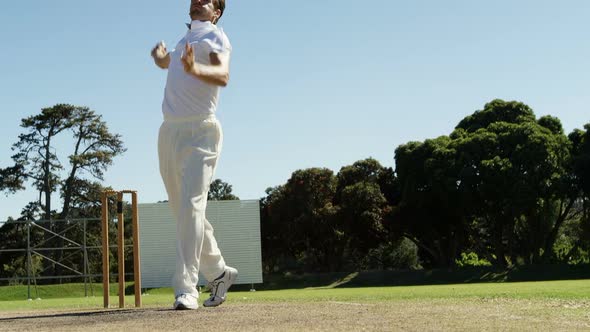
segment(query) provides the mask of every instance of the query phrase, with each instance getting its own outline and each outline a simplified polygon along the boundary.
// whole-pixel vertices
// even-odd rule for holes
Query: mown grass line
[[[446,300],[454,302],[461,301],[469,302],[474,299],[491,300],[497,299],[518,300],[569,300],[579,302],[590,301],[590,280],[574,280],[566,281],[499,283],[438,285],[424,286],[373,287],[353,288],[317,288],[259,291],[254,292],[244,291],[230,292],[228,303],[295,302],[301,303],[314,302],[338,301],[345,302],[380,302]],[[101,309],[103,302],[101,293],[95,293],[95,297],[72,297],[36,300],[29,301],[25,300],[0,301],[0,310],[21,311],[44,309],[66,310]],[[173,291],[169,288],[149,290],[143,297],[144,306],[151,307],[170,307],[173,301]],[[134,301],[132,296],[126,296],[127,307],[133,307]],[[113,308],[118,305],[117,296],[112,296],[111,301]],[[0,299],[6,291],[3,286],[0,290]]]

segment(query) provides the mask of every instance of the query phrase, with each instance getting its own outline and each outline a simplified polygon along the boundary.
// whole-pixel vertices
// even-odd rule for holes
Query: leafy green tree
[[[35,188],[45,197],[42,205],[44,212],[44,218],[48,220],[53,219],[51,201],[52,196],[57,190],[61,192],[63,202],[58,218],[63,219],[68,217],[70,211],[72,196],[75,192],[75,185],[80,182],[84,174],[99,180],[103,180],[104,171],[111,165],[114,158],[125,151],[120,135],[110,133],[106,124],[98,114],[88,108],[64,104],[59,104],[52,107],[42,109],[40,114],[28,117],[22,120],[21,126],[26,132],[19,135],[19,140],[12,146],[16,153],[12,157],[15,165],[1,170],[0,176],[1,189],[8,192],[14,192],[25,188],[26,181],[30,180]],[[55,144],[58,137],[62,132],[68,132],[73,136],[72,151],[68,156],[69,166],[67,170],[59,158]]]
[[[44,108],[40,114],[23,119],[21,125],[26,132],[19,135],[19,141],[12,146],[17,153],[11,157],[16,164],[12,167],[6,168],[1,171],[5,175],[2,179],[4,190],[14,191],[24,189],[25,181],[32,180],[35,188],[44,195],[45,200],[44,209],[44,219],[51,220],[51,194],[55,192],[59,182],[59,177],[57,173],[64,168],[58,158],[54,145],[55,141],[60,133],[71,128],[72,124],[69,120],[73,113],[73,107],[62,105],[57,105],[51,108]]]
[[[574,184],[571,169],[571,143],[564,134],[561,124],[557,118],[546,116],[537,120],[531,108],[522,103],[495,100],[485,105],[484,109],[464,118],[450,135],[423,142],[413,142],[400,146],[396,151],[396,170],[402,194],[401,202],[394,211],[398,222],[408,235],[419,247],[427,264],[447,266],[454,265],[462,251],[470,251],[500,266],[522,262],[530,263],[553,260],[553,248],[560,229],[566,220],[573,217],[572,210],[579,193]]]
[[[414,242],[405,237],[402,237],[397,240],[385,242],[381,243],[378,247],[369,250],[368,254],[360,260],[360,268],[364,270],[380,270],[403,269],[416,269],[420,268],[420,265],[418,253],[418,248]]]
[[[232,185],[225,182],[220,179],[216,179],[211,183],[209,192],[208,193],[208,200],[239,200],[239,197],[232,194]]]
[[[353,165],[342,167],[337,175],[338,184],[337,189],[337,193],[342,193],[345,187],[353,185],[361,182],[376,183],[374,184],[386,186],[387,180],[387,176],[393,176],[391,169],[385,168],[376,160],[372,158],[368,158],[363,160],[355,162]]]
[[[399,237],[392,236],[388,217],[391,211],[387,196],[395,197],[395,179],[392,169],[383,167],[375,159],[369,158],[342,168],[336,177],[329,169],[313,168],[294,172],[286,184],[268,189],[266,197],[261,200],[262,237],[263,241],[263,259],[266,271],[292,270],[309,271],[337,271],[367,268],[372,264],[379,264],[387,254],[383,251],[401,245]],[[385,242],[394,244],[377,250]],[[367,259],[368,254],[379,256],[374,259]]]
[[[470,229],[467,215],[465,208],[468,196],[463,194],[464,186],[458,179],[459,169],[457,162],[457,152],[453,144],[453,140],[445,135],[440,137],[422,142],[410,142],[397,148],[395,153],[396,163],[396,170],[401,191],[402,200],[395,208],[393,218],[396,228],[415,243],[421,252],[420,256],[426,266],[435,266],[439,267],[454,266],[456,258],[462,250],[468,247]]]
[[[284,193],[284,186],[269,187],[265,190],[266,196],[260,199],[261,231],[261,238],[262,254],[263,270],[266,272],[277,272],[288,265],[285,261],[290,256],[287,244],[283,242],[283,233],[280,215],[285,200]]]
[[[294,172],[285,185],[267,190],[268,195],[262,202],[262,212],[263,256],[269,259],[264,260],[268,270],[272,271],[276,268],[306,269],[319,267],[324,270],[334,265],[337,258],[333,255],[340,249],[332,241],[339,236],[332,236],[340,231],[334,224],[334,208],[332,202],[336,186],[336,180],[332,171],[328,169],[313,168]],[[281,256],[272,259],[277,253]]]
[[[572,152],[573,158],[573,171],[575,182],[581,191],[580,197],[576,205],[575,209],[580,215],[569,229],[570,236],[566,238],[572,243],[564,258],[568,261],[574,260],[582,262],[586,262],[590,261],[590,122],[584,126],[584,130],[575,129],[569,136],[573,146]]]
[[[495,100],[485,106],[484,111],[479,111],[463,120],[452,135],[455,139],[459,162],[462,167],[458,181],[469,189],[468,195],[475,198],[472,212],[483,231],[483,244],[492,249],[490,260],[494,260],[496,264],[504,266],[509,263],[516,264],[519,256],[528,262],[538,261],[542,255],[549,255],[559,229],[569,214],[575,198],[575,193],[566,189],[571,187],[568,170],[570,159],[570,144],[561,127],[561,123],[555,118],[545,117],[537,121],[533,112],[529,107],[519,102],[507,102],[500,100]]]
[[[111,133],[108,128],[107,124],[102,120],[102,116],[97,114],[93,111],[86,107],[78,107],[66,105],[73,110],[70,119],[71,131],[74,140],[74,144],[73,152],[68,156],[70,167],[66,178],[61,183],[62,195],[63,203],[59,219],[64,219],[68,217],[70,211],[72,198],[78,188],[77,186],[84,181],[81,175],[87,175],[94,179],[100,180],[104,180],[104,173],[113,162],[114,158],[125,152],[126,150],[121,139],[121,135]],[[65,107],[62,104],[57,106]]]
[[[25,132],[19,135],[19,139],[13,146],[15,153],[12,157],[15,165],[0,170],[0,189],[8,193],[24,189],[29,181],[40,194],[39,204],[43,210],[43,218],[47,220],[56,219],[65,219],[71,217],[73,202],[81,185],[91,179],[103,180],[104,173],[112,163],[114,158],[125,151],[120,135],[111,133],[101,116],[88,108],[64,104],[59,104],[52,107],[42,109],[40,114],[23,119],[21,125]],[[71,152],[67,156],[69,168],[60,159],[55,142],[68,132],[72,137]],[[61,193],[62,205],[59,211],[52,208],[52,197],[55,192]],[[49,224],[49,229],[53,232],[60,232],[68,223]],[[63,239],[59,238],[54,242],[49,242],[59,247],[63,246]],[[55,259],[59,261],[63,252],[58,252]],[[46,241],[54,236],[47,232]]]
[[[371,157],[341,168],[337,175],[337,187],[334,201],[339,210],[336,216],[338,226],[346,236],[346,241],[343,252],[343,261],[348,262],[348,268],[353,270],[360,267],[353,262],[360,262],[368,253],[377,248],[383,243],[397,239],[391,232],[390,221],[387,217],[390,213],[392,208],[385,194],[386,192],[393,200],[395,188],[395,177],[392,169],[384,167],[376,160]]]
[[[11,218],[0,227],[0,249],[26,249],[28,237],[33,245],[43,238],[43,234],[38,228],[32,227],[28,230],[29,225],[22,221],[31,221],[38,214],[39,206],[35,201],[27,205],[21,212],[21,217],[16,220]],[[0,257],[0,278],[14,278],[13,284],[19,284],[19,278],[23,278],[27,276],[28,257],[26,252],[4,252]],[[38,275],[42,270],[41,261],[40,257],[32,255],[30,263],[30,272],[34,275]]]
[[[500,99],[496,99],[485,105],[483,110],[479,110],[461,120],[455,129],[462,129],[468,132],[473,133],[480,129],[486,129],[492,124],[500,122],[517,124],[535,122],[536,120],[533,110],[528,106],[519,102],[507,102]]]
[[[359,256],[364,256],[368,251],[387,239],[387,230],[384,224],[384,213],[388,208],[387,201],[376,184],[368,182],[360,182],[353,185],[348,186],[343,189],[341,195],[340,213],[338,214],[339,220],[348,235],[348,247],[357,251]]]
[[[14,193],[20,190],[25,189],[24,184],[24,175],[23,165],[18,164],[11,167],[4,168],[0,168],[0,191],[4,191],[7,193]]]
[[[574,130],[569,136],[570,141],[572,142],[574,155],[573,162],[574,173],[580,187],[585,198],[590,198],[590,122],[584,126],[584,130]]]

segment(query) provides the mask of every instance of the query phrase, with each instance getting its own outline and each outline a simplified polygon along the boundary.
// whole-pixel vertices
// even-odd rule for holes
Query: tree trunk
[[[412,237],[407,234],[403,234],[403,236],[407,238],[413,242],[420,248],[426,251],[432,257],[433,261],[435,261],[437,265],[443,265],[445,264],[441,264],[441,255],[434,250],[430,248],[422,243],[417,239]]]
[[[44,186],[45,202],[45,220],[51,220],[51,185],[50,180],[51,176],[50,159],[51,158],[50,151],[50,138],[48,138],[47,144],[45,147],[45,154],[44,177]]]
[[[66,219],[69,215],[70,210],[71,200],[74,190],[74,181],[79,164],[76,162],[74,162],[70,173],[68,177],[65,182],[64,195],[64,201],[62,211],[60,215],[60,219]],[[73,156],[78,156],[80,148],[84,135],[81,131],[78,138],[76,143],[74,151]]]
[[[45,147],[45,160],[44,169],[43,188],[45,199],[44,211],[45,213],[44,220],[49,221],[42,226],[54,232],[56,231],[54,223],[51,220],[51,185],[50,181],[51,177],[51,157],[50,152],[51,132],[50,130]],[[53,276],[55,273],[55,267],[53,263],[45,259],[43,261],[44,270],[46,275]],[[55,242],[50,239],[54,236],[50,233],[46,231],[44,233],[45,245],[50,249]],[[46,256],[54,258],[53,252],[48,252]]]
[[[541,226],[540,216],[535,212],[531,212],[528,219],[529,221],[529,228],[530,232],[528,242],[528,252],[526,253],[527,263],[530,264],[537,264],[540,260],[540,241],[542,237],[541,230]]]
[[[547,262],[554,256],[553,251],[553,247],[556,241],[559,230],[563,224],[567,217],[570,211],[574,204],[575,200],[571,199],[565,209],[560,209],[560,213],[553,228],[546,238],[545,242],[544,251],[540,261]]]
[[[446,258],[448,267],[455,267],[456,265],[456,259],[458,255],[458,251],[459,243],[461,243],[462,242],[462,230],[456,231],[454,226],[452,229],[449,233],[450,233],[449,240],[449,250]],[[461,235],[457,235],[457,233],[460,233]]]
[[[503,243],[503,228],[501,223],[497,219],[493,239],[494,247],[496,258],[496,264],[504,268],[507,267],[507,263],[505,255],[505,249]]]
[[[74,181],[78,166],[75,162],[72,166],[72,169],[68,177],[65,182],[65,188],[63,189],[64,195],[64,201],[62,211],[57,219],[64,220],[68,218],[70,213],[70,209],[71,201],[74,190]],[[74,156],[78,156],[79,149],[82,139],[82,135],[79,136],[75,147]],[[56,261],[60,262],[63,258],[63,250],[61,249],[56,252],[57,254]],[[64,242],[63,238],[58,238],[58,246],[62,249],[64,246]],[[56,268],[56,273],[61,276],[63,269],[59,264]],[[68,223],[63,223],[65,229],[68,225]]]
[[[65,219],[69,217],[71,206],[71,202],[74,189],[73,186],[76,170],[77,172],[77,167],[75,164],[72,168],[72,172],[68,178],[65,182],[64,195],[64,201],[62,211],[59,216],[59,219]]]

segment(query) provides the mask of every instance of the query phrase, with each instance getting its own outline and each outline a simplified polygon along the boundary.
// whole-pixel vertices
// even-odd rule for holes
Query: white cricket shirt
[[[206,83],[195,77],[186,73],[181,60],[187,41],[193,47],[196,63],[210,65],[209,53],[231,52],[231,45],[223,30],[210,22],[193,21],[189,31],[178,43],[175,49],[170,52],[171,61],[169,65],[162,109],[165,118],[181,118],[202,115],[214,114],[217,107],[220,87]]]

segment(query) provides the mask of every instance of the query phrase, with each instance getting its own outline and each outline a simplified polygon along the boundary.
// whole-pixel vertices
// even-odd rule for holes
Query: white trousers
[[[166,119],[160,128],[158,145],[160,172],[168,195],[170,207],[177,223],[177,258],[173,284],[176,296],[183,294],[191,294],[198,297],[197,284],[200,271],[207,280],[213,280],[223,273],[225,267],[225,263],[213,234],[213,229],[205,215],[208,191],[213,178],[218,159],[221,149],[223,137],[221,126],[214,115],[208,116],[198,116],[186,119]]]

